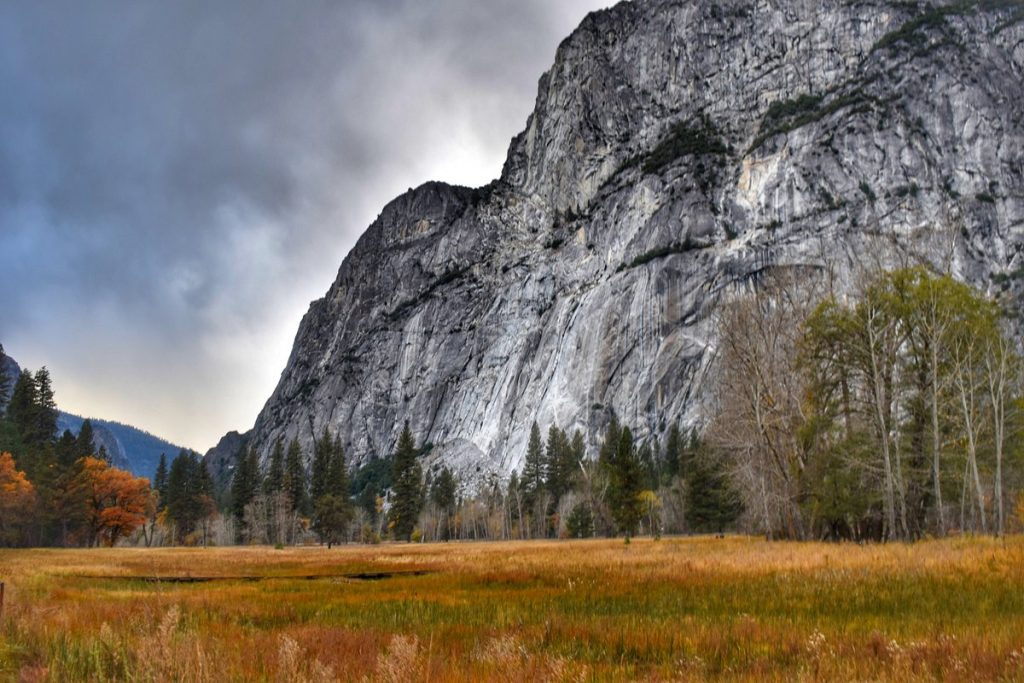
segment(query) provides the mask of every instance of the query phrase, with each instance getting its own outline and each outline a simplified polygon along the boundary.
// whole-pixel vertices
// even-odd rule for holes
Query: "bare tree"
[[[790,538],[804,538],[807,532],[800,506],[807,457],[799,432],[807,417],[804,413],[805,377],[797,363],[802,324],[820,297],[820,289],[815,280],[787,272],[780,272],[768,277],[763,284],[723,305],[718,322],[719,335],[716,414],[708,431],[709,442],[730,455],[737,477],[744,482],[748,510],[760,510],[766,533],[771,534],[777,525]]]

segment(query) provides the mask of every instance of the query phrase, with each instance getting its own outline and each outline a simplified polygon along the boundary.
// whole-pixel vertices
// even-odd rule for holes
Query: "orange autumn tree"
[[[37,499],[35,489],[23,472],[17,470],[11,453],[0,453],[0,545],[19,545],[25,543],[25,533],[34,516]]]
[[[86,493],[86,517],[90,546],[101,543],[111,547],[145,523],[149,507],[152,503],[149,480],[141,477],[136,477],[127,471],[111,467],[106,461],[93,457],[86,457],[81,460],[81,471],[79,475],[82,486]]]

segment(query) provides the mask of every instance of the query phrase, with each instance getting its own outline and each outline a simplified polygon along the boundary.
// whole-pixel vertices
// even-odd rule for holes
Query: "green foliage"
[[[23,445],[29,450],[35,450],[53,442],[56,431],[57,411],[49,373],[44,366],[33,375],[29,370],[23,370],[15,384],[7,410],[6,418],[13,424]],[[34,478],[33,473],[29,473],[30,478]]]
[[[608,465],[609,483],[608,502],[617,530],[627,538],[635,534],[643,514],[643,507],[639,495],[643,488],[643,473],[630,429],[626,427],[621,430],[615,451]]]
[[[872,48],[872,52],[880,50],[890,50],[900,47],[919,47],[927,41],[927,31],[944,28],[948,16],[960,14],[975,3],[971,2],[962,2],[951,5],[931,8],[923,13],[909,20],[897,29],[886,34],[880,38]]]
[[[551,508],[556,507],[559,500],[571,488],[576,468],[573,462],[573,455],[570,442],[565,433],[554,424],[549,429],[544,458],[544,467],[545,487],[551,495]]]
[[[826,96],[805,94],[791,100],[772,103],[762,121],[759,132],[749,147],[748,152],[755,150],[771,137],[793,131],[821,120],[844,108],[866,105],[871,99],[859,89],[834,97],[826,102]]]
[[[287,449],[284,479],[284,491],[288,494],[291,510],[303,515],[309,515],[312,511],[307,486],[307,479],[303,461],[302,451],[297,438],[293,438],[290,442]]]
[[[861,181],[859,185],[859,189],[872,204],[876,202],[877,198],[875,193],[869,184],[865,181]]]
[[[263,491],[266,496],[272,496],[285,490],[285,464],[284,445],[282,440],[279,437],[275,442],[270,456],[267,473],[263,480]]]
[[[199,525],[215,512],[213,497],[213,483],[204,460],[192,452],[183,450],[172,462],[168,475],[166,508],[168,518],[173,524],[178,542],[182,542],[198,529]]]
[[[448,468],[444,467],[432,483],[430,488],[429,497],[431,502],[440,512],[445,523],[442,527],[442,540],[448,541],[451,536],[451,518],[456,514],[457,496],[457,483],[452,473]]]
[[[432,282],[416,295],[398,304],[388,315],[388,320],[395,320],[400,318],[407,312],[428,298],[437,290],[461,279],[471,271],[471,266],[458,266],[448,268]]]
[[[642,161],[642,169],[645,174],[653,174],[658,173],[678,159],[689,156],[721,156],[730,153],[729,147],[723,142],[721,135],[709,120],[703,119],[695,127],[687,122],[681,122],[672,127],[669,133]],[[639,158],[628,165],[639,163]]]
[[[723,466],[723,462],[706,449],[702,449],[693,459],[688,479],[687,517],[691,528],[697,531],[707,531],[721,533],[738,518],[743,509],[739,493]]]
[[[168,470],[166,454],[161,453],[160,457],[153,481],[153,489],[158,493],[158,500],[157,505],[159,510],[165,509],[168,489]]]
[[[314,462],[314,471],[311,489],[314,493],[313,516],[313,529],[328,547],[346,538],[346,532],[354,517],[354,510],[350,496],[351,485],[349,479],[344,450],[340,437],[332,437],[330,431],[325,428],[322,437],[314,444],[317,455]]]
[[[674,254],[680,254],[689,252],[701,248],[688,240],[688,239],[683,242],[673,242],[672,244],[652,249],[633,258],[629,263],[620,264],[615,272],[619,272],[640,266],[654,260]]]
[[[258,457],[255,447],[242,448],[237,456],[238,460],[233,473],[231,485],[231,512],[235,521],[237,539],[240,543],[249,540],[249,530],[246,526],[246,509],[252,503],[259,491],[259,470]]]
[[[527,508],[532,508],[544,489],[545,482],[544,448],[539,427],[535,421],[532,425],[521,478],[521,484]]]
[[[454,512],[456,503],[457,485],[454,477],[451,471],[445,466],[431,485],[429,497],[431,502],[441,510],[449,514]]]
[[[993,365],[1006,344],[995,303],[947,275],[937,276],[918,266],[884,273],[868,285],[860,299],[845,304],[830,298],[817,307],[805,323],[801,354],[809,379],[809,418],[801,431],[808,454],[804,507],[823,535],[834,538],[913,538],[930,529],[945,534],[943,498],[953,476],[961,497],[968,495],[968,482],[961,474],[978,452],[977,439],[990,438],[1001,418],[989,403]],[[952,454],[945,444],[957,444]],[[996,440],[986,448],[997,449]]]
[[[591,538],[594,534],[594,521],[592,512],[588,504],[580,502],[573,507],[568,516],[566,524],[567,533],[570,538]]]
[[[334,446],[329,428],[325,427],[322,436],[314,442],[314,452],[311,470],[310,487],[311,498],[315,501],[326,493],[327,480]]]
[[[406,422],[398,442],[393,458],[392,470],[393,482],[393,498],[389,516],[389,521],[394,537],[399,540],[410,540],[422,506],[422,471],[416,458],[417,450],[408,422]]]
[[[373,520],[377,520],[377,499],[384,496],[385,492],[392,487],[392,459],[373,456],[354,471],[351,480],[350,491],[358,506]]]

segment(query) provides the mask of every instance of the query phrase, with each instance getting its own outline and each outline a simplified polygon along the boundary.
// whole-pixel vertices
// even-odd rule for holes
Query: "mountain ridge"
[[[531,422],[581,430],[592,447],[612,414],[630,423],[641,440],[660,436],[672,422],[699,424],[703,386],[714,350],[716,303],[773,269],[827,270],[846,283],[868,260],[882,264],[913,260],[949,265],[959,278],[1020,301],[1019,270],[1024,220],[1024,117],[1010,105],[1023,99],[1024,39],[1021,3],[778,2],[760,3],[627,2],[588,16],[558,48],[553,67],[540,78],[535,109],[512,142],[499,179],[477,190],[429,182],[390,201],[347,256],[326,295],[310,305],[278,385],[243,442],[253,443],[264,457],[275,439],[297,437],[307,448],[325,426],[340,432],[354,463],[389,453],[405,419],[422,442],[434,445],[426,464],[446,463],[468,478],[507,474],[520,461]],[[213,460],[229,461],[231,451],[212,449]]]
[[[103,447],[114,466],[131,471],[134,475],[152,478],[157,468],[160,453],[165,453],[169,461],[180,452],[181,448],[142,429],[119,422],[97,418],[85,418],[58,409],[57,428],[57,436],[69,429],[76,437],[85,419],[89,419],[93,427],[94,436],[93,443],[98,452]],[[5,354],[0,372],[4,372],[11,380],[8,390],[10,393],[22,369],[16,360]],[[3,403],[10,398],[8,394]]]

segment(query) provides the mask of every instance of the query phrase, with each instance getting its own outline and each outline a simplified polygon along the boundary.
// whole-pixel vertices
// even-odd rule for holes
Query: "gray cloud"
[[[127,421],[201,449],[228,429],[249,427],[284,365],[295,329],[310,300],[322,295],[354,241],[389,198],[430,178],[477,186],[498,175],[509,140],[526,123],[540,74],[549,67],[558,43],[600,0],[308,1],[301,3],[254,2],[14,3],[0,7],[0,238],[0,343],[25,366],[50,366],[61,406],[72,411]]]

